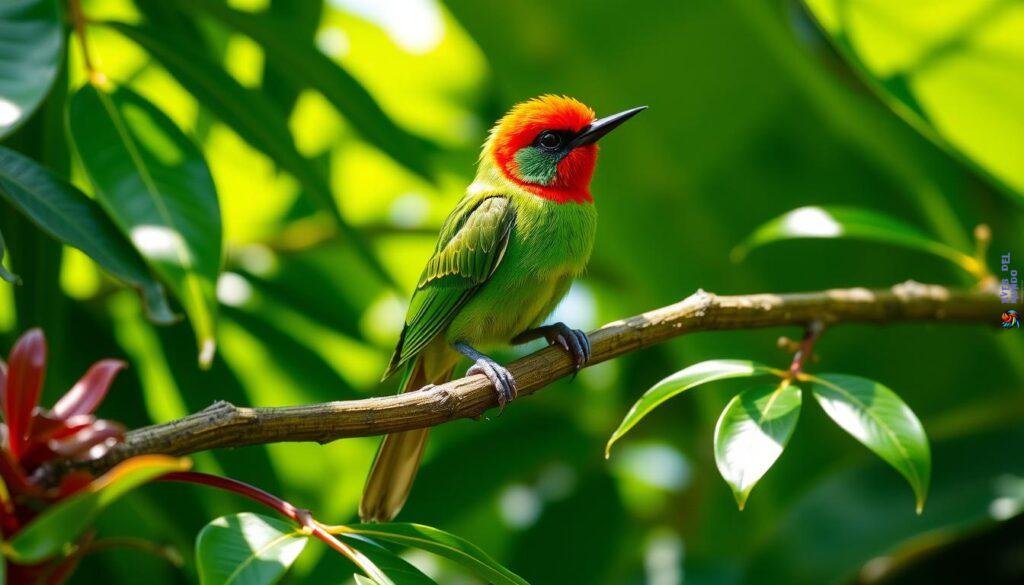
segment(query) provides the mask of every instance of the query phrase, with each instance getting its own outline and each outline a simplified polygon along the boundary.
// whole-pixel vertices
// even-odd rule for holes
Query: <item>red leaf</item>
[[[99,420],[71,436],[61,440],[51,440],[48,444],[49,449],[58,456],[66,458],[85,459],[92,459],[100,456],[124,436],[124,427],[114,422],[103,420]]]
[[[123,361],[108,359],[96,363],[87,372],[52,408],[52,414],[59,419],[66,419],[71,416],[83,414],[92,414],[104,398],[113,379],[126,365]]]
[[[18,340],[10,354],[3,408],[9,434],[9,449],[16,458],[20,456],[26,443],[32,414],[38,402],[42,387],[46,361],[46,342],[42,331],[38,329],[31,329]]]

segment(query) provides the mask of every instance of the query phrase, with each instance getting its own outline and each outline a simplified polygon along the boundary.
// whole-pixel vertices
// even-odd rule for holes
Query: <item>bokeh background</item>
[[[909,279],[970,287],[962,272],[936,258],[879,244],[840,240],[780,243],[732,263],[729,252],[756,226],[795,207],[835,203],[884,211],[970,253],[974,225],[987,223],[995,234],[987,265],[997,271],[999,253],[1024,254],[1021,171],[1024,167],[1024,3],[1009,0],[938,2],[817,0],[807,5],[785,0],[690,0],[664,3],[435,0],[231,1],[242,10],[269,11],[283,32],[317,47],[348,70],[398,125],[436,145],[433,182],[411,172],[359,137],[320,94],[275,76],[257,43],[198,13],[194,20],[216,58],[240,83],[268,94],[286,112],[299,150],[325,168],[342,214],[361,230],[401,286],[397,293],[364,267],[346,240],[318,217],[294,179],[213,116],[140,48],[108,27],[90,26],[91,49],[104,73],[154,102],[200,145],[213,172],[223,214],[226,255],[219,288],[218,354],[211,370],[199,370],[191,326],[155,327],[143,318],[135,294],[116,286],[82,254],[48,240],[23,221],[0,212],[10,263],[27,283],[16,289],[0,282],[0,346],[7,348],[27,326],[44,326],[52,348],[46,396],[57,396],[99,357],[119,357],[130,363],[99,414],[135,426],[168,421],[221,400],[264,406],[362,398],[395,391],[377,383],[401,327],[405,300],[432,248],[436,230],[473,175],[476,156],[490,124],[515,102],[544,93],[575,95],[603,115],[645,103],[650,109],[604,142],[593,188],[601,220],[591,267],[558,310],[558,318],[584,329],[679,300],[699,287],[718,293],[781,292],[852,286],[883,287]],[[811,371],[852,373],[879,380],[898,392],[921,418],[932,441],[934,474],[928,505],[919,517],[903,480],[808,403],[789,447],[740,512],[714,466],[711,437],[719,411],[742,383],[719,383],[672,401],[643,422],[606,462],[602,446],[631,403],[657,379],[702,359],[747,358],[781,366],[789,360],[774,344],[779,335],[799,336],[797,328],[696,334],[597,366],[512,406],[498,419],[449,423],[435,431],[415,490],[400,519],[441,527],[474,542],[533,584],[922,582],[963,570],[983,581],[1024,576],[1024,525],[1016,518],[1024,499],[1024,340],[1020,333],[976,326],[909,324],[884,327],[849,325],[827,332]],[[192,539],[211,518],[247,508],[246,502],[198,488],[155,484],[132,494],[101,517],[102,534],[144,536],[178,548],[187,561],[182,570],[140,553],[110,551],[87,557],[72,583],[177,583],[193,581]],[[195,455],[196,468],[249,481],[337,523],[352,521],[377,438],[318,444],[283,444]],[[352,577],[344,562],[314,541],[285,580],[292,583],[343,583]],[[135,22],[142,18],[129,1],[85,0],[87,17]],[[474,583],[456,569],[421,552],[409,557],[443,583]],[[70,88],[85,82],[78,46],[70,45]],[[90,189],[77,166],[71,176],[85,191]]]

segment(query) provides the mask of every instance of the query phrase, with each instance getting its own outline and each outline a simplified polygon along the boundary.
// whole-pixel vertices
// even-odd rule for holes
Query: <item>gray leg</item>
[[[509,371],[491,358],[481,353],[465,342],[458,342],[452,346],[475,363],[467,370],[466,375],[481,374],[487,377],[496,390],[499,406],[503,409],[505,405],[516,397],[517,391],[515,380]]]
[[[573,361],[578,372],[591,358],[591,348],[589,340],[586,334],[580,330],[571,328],[560,322],[555,324],[540,327],[525,331],[513,338],[512,343],[519,344],[543,337],[552,345],[558,345],[568,352]]]

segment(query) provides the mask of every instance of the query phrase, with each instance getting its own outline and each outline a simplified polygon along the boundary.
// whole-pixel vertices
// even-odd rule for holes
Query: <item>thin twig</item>
[[[830,327],[847,322],[886,324],[905,321],[959,322],[981,324],[996,323],[1003,309],[995,290],[953,289],[910,281],[887,289],[852,288],[800,293],[723,296],[699,291],[680,302],[609,324],[591,333],[592,365],[689,333],[702,331],[747,329],[815,323]],[[312,441],[323,443],[347,437],[378,435],[433,426],[457,419],[476,418],[497,404],[495,391],[483,375],[473,375],[419,391],[384,397],[284,407],[239,407],[220,400],[204,410],[178,420],[130,431],[124,441],[98,460],[83,465],[97,473],[129,457],[149,453],[184,455],[211,449],[281,442]],[[508,365],[518,384],[519,396],[526,396],[575,371],[572,360],[559,348],[547,347]],[[40,470],[39,480],[54,481],[75,464],[64,462]]]

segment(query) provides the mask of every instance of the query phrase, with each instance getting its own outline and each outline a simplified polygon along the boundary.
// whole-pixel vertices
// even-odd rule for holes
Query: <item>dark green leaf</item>
[[[922,425],[910,408],[891,390],[877,382],[856,376],[837,374],[824,374],[820,376],[808,376],[814,396],[828,415],[842,428],[892,466],[908,480],[915,494],[918,513],[923,508],[929,485],[931,469],[931,460],[928,440]]]
[[[4,0],[0,5],[0,138],[10,133],[33,113],[48,93],[57,75],[64,47],[64,35],[59,3],[55,0]]]
[[[476,546],[456,536],[431,527],[416,524],[400,523],[382,523],[378,524],[363,524],[350,527],[351,532],[375,539],[388,541],[397,544],[416,548],[439,555],[459,564],[477,576],[495,585],[525,585],[526,581],[502,566]]]
[[[236,11],[218,0],[177,0],[182,9],[192,10],[197,7],[219,20],[249,37],[263,47],[266,58],[274,64],[282,74],[289,75],[296,86],[316,88],[341,113],[364,138],[396,161],[430,181],[433,175],[429,160],[430,148],[425,141],[406,132],[388,117],[365,88],[345,70],[307,42],[298,42],[266,15]]]
[[[200,151],[164,114],[143,98],[125,88],[119,88],[111,93],[88,84],[75,93],[70,106],[70,131],[83,165],[93,184],[99,201],[148,262],[178,296],[194,328],[200,349],[200,362],[205,366],[212,360],[215,346],[214,335],[217,310],[215,286],[220,268],[222,242],[220,213],[213,180]]]
[[[20,280],[18,276],[8,271],[1,265],[5,254],[5,244],[2,233],[0,233],[0,278],[12,284],[20,284]]]
[[[390,284],[395,283],[361,233],[347,222],[341,214],[324,174],[309,160],[302,156],[296,148],[285,115],[264,93],[246,88],[196,48],[180,44],[154,28],[141,28],[119,22],[107,22],[109,26],[135,42],[161,63],[201,104],[212,112],[252,146],[265,154],[299,181],[305,191],[318,206],[330,214],[339,229],[380,277]]]
[[[972,275],[980,276],[984,273],[985,267],[972,257],[934,239],[911,225],[877,212],[858,208],[808,206],[793,210],[760,226],[741,244],[732,251],[734,261],[741,260],[753,249],[778,241],[807,238],[845,238],[879,242],[927,252],[952,262]]]
[[[436,582],[398,555],[367,538],[356,535],[348,535],[348,539],[353,548],[365,555],[369,560],[397,585],[436,585]]]
[[[308,537],[295,525],[277,519],[246,512],[215,519],[202,529],[196,539],[196,561],[201,583],[205,585],[269,585],[278,581],[291,566],[305,547]]]
[[[755,362],[744,360],[710,360],[690,366],[663,379],[644,393],[628,412],[611,437],[606,445],[605,456],[609,457],[612,445],[617,441],[654,409],[671,398],[693,387],[717,380],[742,377],[750,377],[777,374],[776,370]]]
[[[33,161],[13,151],[0,147],[0,196],[49,235],[83,252],[123,282],[140,290],[149,319],[161,323],[173,322],[175,318],[168,305],[163,286],[153,277],[142,258],[99,206],[87,196],[72,185],[60,179]]]
[[[759,386],[744,391],[733,398],[724,409],[715,428],[714,448],[716,463],[720,473],[732,489],[738,505],[741,511],[752,489],[781,455],[797,424],[801,407],[802,394],[800,388],[785,381],[775,384]]]
[[[187,469],[189,465],[187,460],[160,455],[143,455],[124,461],[93,482],[82,491],[46,509],[7,543],[7,556],[22,564],[31,564],[39,562],[58,554],[67,545],[75,542],[92,523],[102,510],[128,492],[165,473]]]

